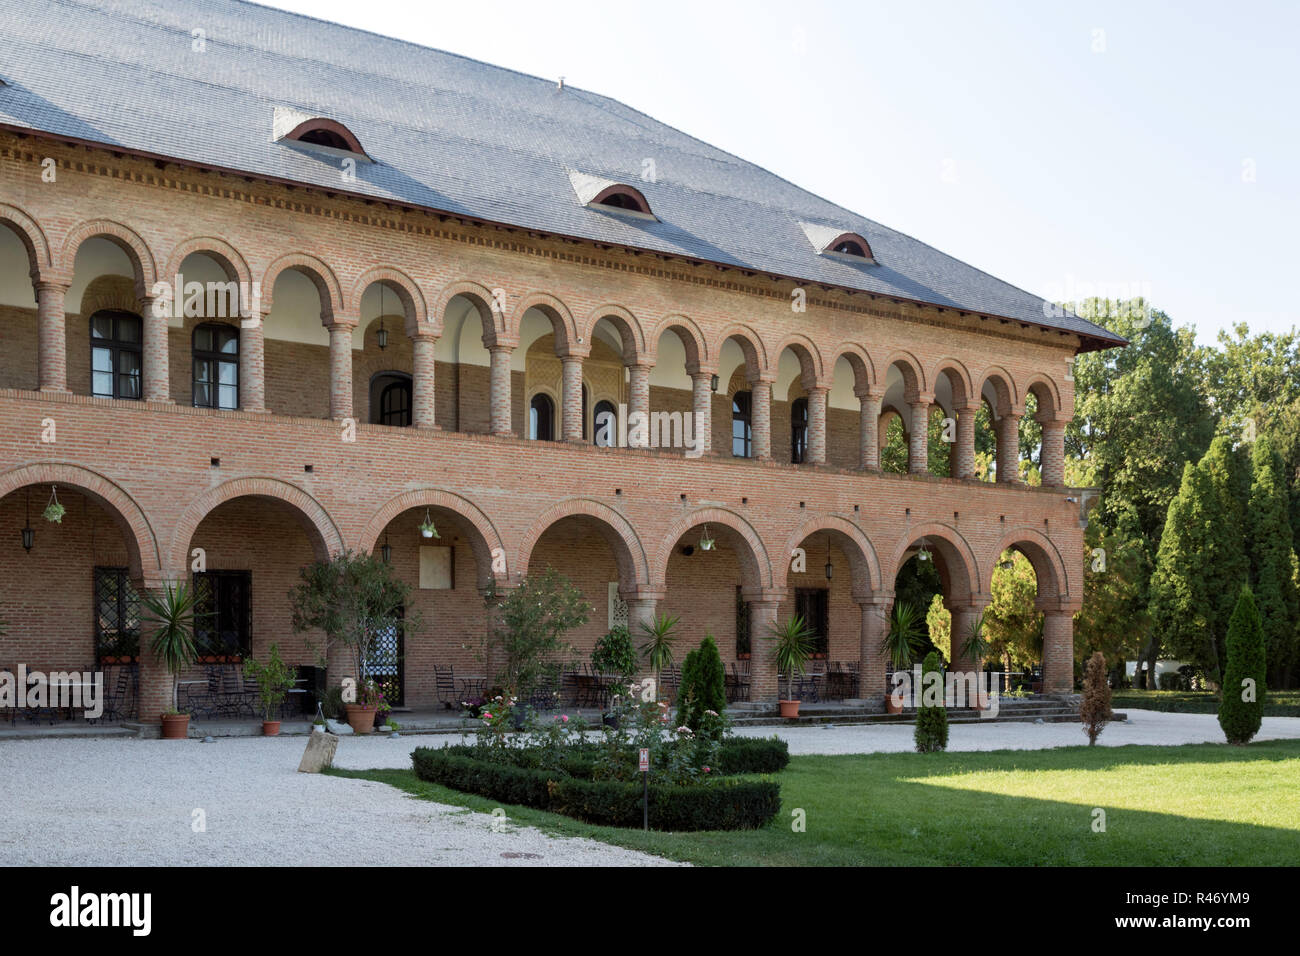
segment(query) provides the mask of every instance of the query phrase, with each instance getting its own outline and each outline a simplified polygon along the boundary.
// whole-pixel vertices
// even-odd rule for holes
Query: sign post
[[[643,827],[644,831],[648,832],[648,782],[649,760],[649,752],[648,748],[641,748],[639,752],[639,769],[643,777]]]

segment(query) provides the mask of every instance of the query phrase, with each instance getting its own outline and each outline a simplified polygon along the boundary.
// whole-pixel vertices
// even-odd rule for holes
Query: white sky
[[[743,2],[658,0],[633,4],[579,0],[481,0],[454,3],[399,0],[275,0],[270,5],[457,53],[606,94],[841,204],[1049,299],[1074,299],[1090,285],[1110,294],[1143,294],[1180,324],[1193,324],[1203,342],[1235,322],[1281,333],[1300,323],[1300,307],[1290,289],[1300,245],[1294,225],[1300,217],[1300,58],[1293,47],[1300,30],[1300,3],[1125,3],[903,2]]]

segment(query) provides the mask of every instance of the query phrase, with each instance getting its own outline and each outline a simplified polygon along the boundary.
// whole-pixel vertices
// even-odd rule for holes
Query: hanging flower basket
[[[51,499],[43,513],[44,518],[51,523],[61,523],[63,517],[66,512],[65,506],[58,502],[57,497],[56,489],[52,488],[52,492]]]
[[[426,508],[426,517],[424,521],[420,523],[419,528],[422,537],[427,538],[440,538],[430,514]]]

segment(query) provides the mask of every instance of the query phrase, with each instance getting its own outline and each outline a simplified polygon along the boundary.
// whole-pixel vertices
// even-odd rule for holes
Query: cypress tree
[[[1151,591],[1150,612],[1153,641],[1159,641],[1171,653],[1198,666],[1216,682],[1219,676],[1218,661],[1210,631],[1208,581],[1204,564],[1209,526],[1214,517],[1206,512],[1211,493],[1205,473],[1189,461],[1185,466],[1179,493],[1170,503],[1150,584]]]
[[[1266,688],[1265,683],[1266,669],[1265,636],[1250,586],[1243,586],[1229,625],[1226,653],[1227,657],[1218,718],[1228,743],[1245,744],[1257,733],[1261,725]]]
[[[926,681],[924,675],[934,672],[942,674],[937,652],[932,652],[926,655],[922,665],[923,680],[921,686],[913,689],[922,705],[918,706],[917,719],[914,735],[916,751],[924,753],[944,750],[948,744],[949,730],[945,706],[941,700],[939,706],[924,706]]]
[[[1246,448],[1234,449],[1229,438],[1221,436],[1214,440],[1198,467],[1206,471],[1212,497],[1208,512],[1211,521],[1208,540],[1208,552],[1204,557],[1210,603],[1209,625],[1213,636],[1216,658],[1222,667],[1228,626],[1242,586],[1249,582],[1250,569],[1246,549],[1247,530],[1246,509],[1251,477],[1251,462]]]
[[[1252,587],[1255,594],[1265,636],[1270,682],[1274,687],[1285,686],[1296,658],[1297,622],[1300,617],[1300,600],[1293,575],[1294,554],[1288,513],[1289,499],[1282,460],[1270,438],[1263,436],[1255,443],[1253,454],[1254,465],[1247,520]]]
[[[726,705],[725,672],[719,650],[713,637],[707,633],[700,645],[689,653],[683,665],[679,695],[678,726],[686,726],[698,731],[704,712],[710,710],[722,715]]]

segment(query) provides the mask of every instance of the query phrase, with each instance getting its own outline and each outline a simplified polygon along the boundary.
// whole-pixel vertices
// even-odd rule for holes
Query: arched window
[[[301,122],[284,135],[284,139],[311,145],[325,147],[365,156],[365,152],[355,134],[341,123],[322,117],[317,117]]]
[[[193,406],[236,410],[239,406],[239,331],[236,327],[220,324],[202,324],[195,328],[193,336]]]
[[[733,457],[749,458],[752,453],[752,394],[748,391],[740,391],[733,396],[732,421],[733,430],[732,449]]]
[[[111,311],[100,311],[90,317],[92,381],[92,395],[99,397],[127,399],[139,399],[141,395],[141,352],[142,322],[139,316],[127,312]]]
[[[797,464],[806,461],[808,438],[808,398],[800,397],[791,404],[791,426],[792,430],[791,445],[791,461]]]
[[[630,186],[623,184],[613,184],[602,190],[591,200],[592,205],[596,205],[639,213],[643,215],[653,215],[649,203],[641,192]]]
[[[593,418],[594,424],[594,443],[601,447],[614,447],[617,443],[618,424],[617,419],[617,411],[613,403],[607,400],[602,400],[596,404]]]
[[[861,244],[854,240],[849,240],[838,243],[832,250],[837,254],[866,258],[867,254]]]
[[[379,424],[401,427],[410,426],[412,415],[412,390],[410,380],[397,380],[386,385],[381,392],[379,406]]]
[[[554,440],[555,428],[554,429],[555,407],[550,397],[544,393],[538,393],[530,400],[529,417],[529,438],[535,440],[550,441]]]

